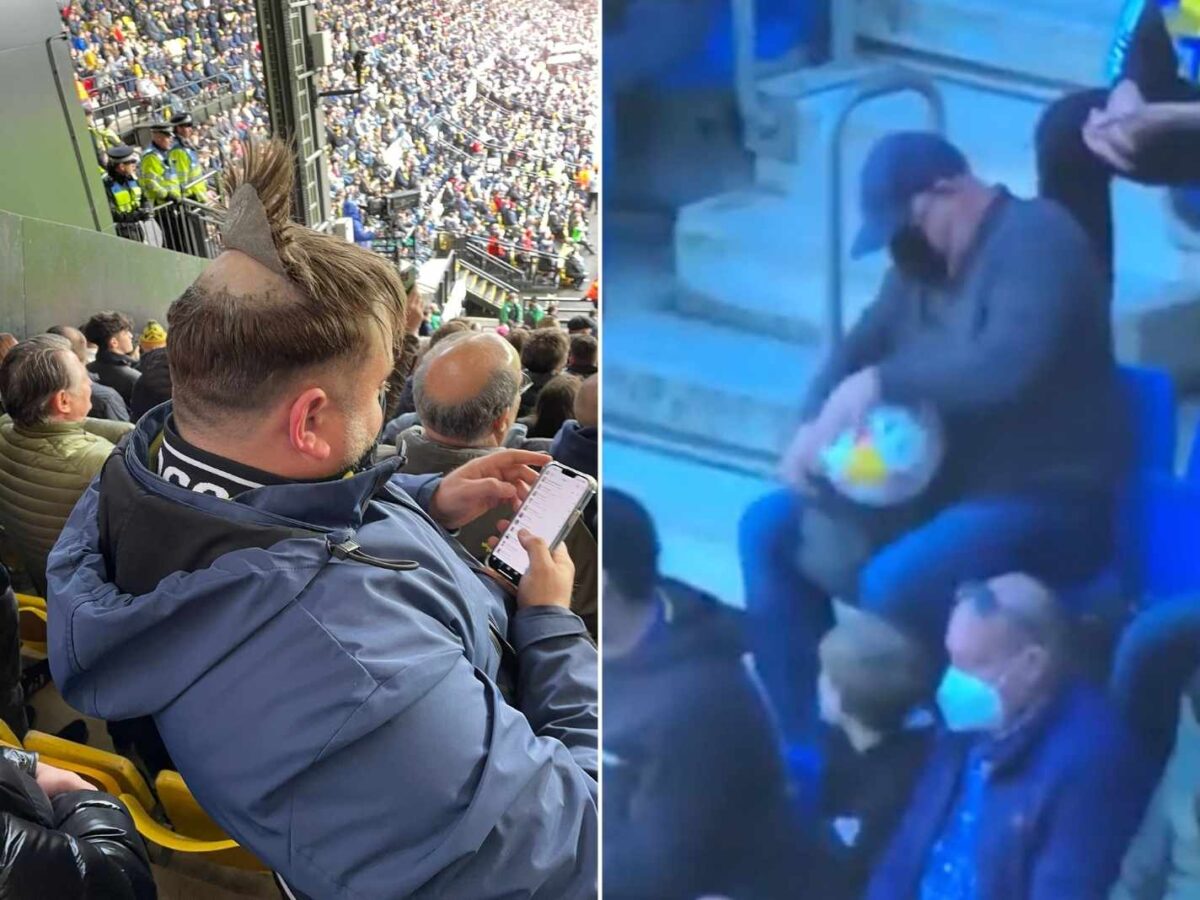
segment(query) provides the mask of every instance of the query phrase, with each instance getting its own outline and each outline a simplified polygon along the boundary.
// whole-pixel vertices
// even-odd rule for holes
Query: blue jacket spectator
[[[597,861],[598,724],[596,652],[582,620],[567,608],[573,581],[564,554],[524,541],[533,561],[515,600],[447,534],[512,499],[546,457],[501,449],[442,478],[398,476],[398,457],[372,466],[404,289],[392,261],[299,225],[290,219],[292,156],[275,140],[242,164],[238,201],[259,192],[270,232],[247,235],[254,223],[229,229],[230,246],[170,308],[172,399],[147,413],[77,503],[48,564],[51,669],[64,698],[90,714],[123,721],[152,717],[166,750],[202,806],[233,836],[303,894],[314,898],[522,896],[571,899],[594,896]],[[262,425],[342,385],[338,417],[310,422],[301,435],[268,434]],[[247,298],[274,297],[274,303],[223,304],[232,284]],[[234,334],[251,336],[231,353]]]
[[[1055,674],[1066,671],[1061,655],[1066,633],[1054,596],[1024,576],[1005,576],[963,592],[946,638],[952,664],[937,694],[948,730],[938,742],[895,839],[870,881],[868,900],[1103,900],[1116,880],[1123,856],[1146,808],[1157,773],[1151,758],[1100,690]]]
[[[351,219],[353,226],[354,243],[369,249],[371,241],[375,238],[375,234],[365,228],[361,211],[357,203],[347,197],[343,204],[343,215]]]

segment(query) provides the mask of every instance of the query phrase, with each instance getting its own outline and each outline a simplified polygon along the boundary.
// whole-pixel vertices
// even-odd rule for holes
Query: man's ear
[[[306,390],[293,401],[289,411],[288,426],[288,434],[289,442],[294,450],[318,462],[323,462],[331,455],[332,449],[326,436],[329,432],[329,419],[332,407],[327,394],[322,388],[313,387]]]
[[[54,415],[59,416],[68,415],[71,411],[72,400],[68,390],[59,390],[50,398],[50,409]]]

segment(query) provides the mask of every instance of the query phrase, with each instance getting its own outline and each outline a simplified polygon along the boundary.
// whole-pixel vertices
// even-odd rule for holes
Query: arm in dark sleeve
[[[101,897],[116,900],[151,900],[156,893],[144,849],[126,812],[110,796],[97,792],[75,792],[57,797],[53,808],[34,780],[7,764],[0,764],[0,793],[5,811],[0,817],[0,895],[18,897]],[[88,811],[93,804],[104,809]]]
[[[936,347],[920,343],[882,363],[878,368],[883,398],[896,403],[931,402],[945,413],[971,411],[1013,401],[1040,375],[1067,341],[1076,303],[1094,303],[1100,315],[1102,280],[1077,258],[1087,254],[1066,241],[1054,241],[1049,233],[1041,245],[1010,242],[1009,264],[997,266],[993,279],[985,287],[986,318],[973,340],[940,341]]]
[[[1072,769],[1054,804],[1041,851],[1037,855],[1031,876],[1028,900],[1106,900],[1119,874],[1122,861],[1143,815],[1152,789],[1150,768],[1133,747],[1123,754],[1115,747],[1112,756],[1094,760]],[[1097,798],[1104,798],[1104,814],[1101,821],[1096,818]]]
[[[684,889],[702,894],[731,892],[732,896],[784,896],[766,887],[777,881],[787,867],[784,851],[794,858],[798,842],[790,841],[782,806],[785,789],[772,737],[756,696],[739,668],[729,668],[721,676],[680,689],[675,709],[661,711],[669,720],[663,730],[671,739],[659,745],[663,758],[627,761],[627,771],[613,778],[633,778],[625,813],[604,811],[604,891],[619,897],[679,897]],[[605,803],[612,802],[616,792],[606,783]],[[752,883],[762,888],[761,893],[750,889]]]
[[[415,369],[419,358],[420,346],[419,336],[406,334],[401,349],[397,355],[394,369],[388,380],[388,398],[384,421],[389,421],[404,413],[412,410],[402,408],[404,401],[406,383]],[[411,390],[407,393],[411,399]]]
[[[894,270],[888,270],[878,297],[863,313],[855,325],[832,352],[822,369],[811,383],[802,408],[804,421],[811,421],[819,414],[828,396],[845,378],[866,367],[878,363],[887,351],[893,322],[903,302],[903,290]]]
[[[89,895],[132,897],[138,900],[154,900],[156,890],[145,846],[125,808],[111,796],[97,791],[78,791],[56,796],[52,802],[58,830],[75,840],[80,848],[81,869],[86,866],[85,878]],[[99,890],[100,886],[110,884],[121,891],[109,894]]]

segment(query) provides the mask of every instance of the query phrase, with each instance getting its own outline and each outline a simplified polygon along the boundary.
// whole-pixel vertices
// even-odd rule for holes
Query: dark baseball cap
[[[860,178],[860,202],[862,225],[851,249],[851,257],[857,258],[882,249],[909,219],[912,198],[930,188],[939,180],[964,174],[970,170],[962,152],[940,135],[932,132],[897,132],[883,137],[872,147],[864,164]]]

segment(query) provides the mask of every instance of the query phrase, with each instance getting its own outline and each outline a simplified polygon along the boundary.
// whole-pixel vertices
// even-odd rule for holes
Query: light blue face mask
[[[996,687],[986,681],[953,666],[948,666],[938,689],[936,699],[948,729],[955,732],[993,731],[1000,728],[1004,720],[1003,701]]]

